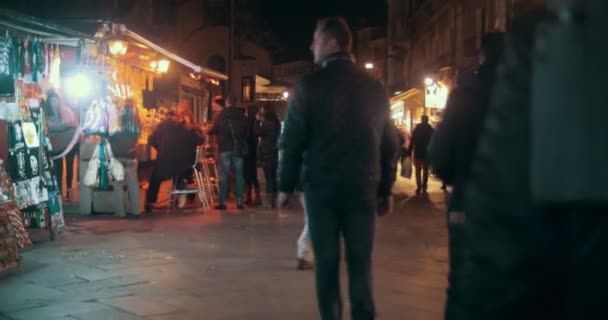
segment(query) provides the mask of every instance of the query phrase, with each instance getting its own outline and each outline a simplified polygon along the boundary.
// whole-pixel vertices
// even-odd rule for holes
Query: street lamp
[[[289,92],[288,91],[284,91],[286,92],[282,92],[284,93],[282,94],[284,99],[287,100],[289,96]]]
[[[369,62],[368,61],[365,65],[365,68],[369,70],[373,69],[374,67],[373,63]]]

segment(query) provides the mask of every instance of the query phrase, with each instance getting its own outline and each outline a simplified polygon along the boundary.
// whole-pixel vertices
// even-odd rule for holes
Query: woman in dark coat
[[[278,150],[277,144],[281,129],[281,124],[277,114],[273,109],[267,107],[263,107],[257,117],[258,119],[254,128],[254,133],[260,140],[258,155],[258,159],[262,166],[264,171],[266,183],[266,202],[265,206],[274,208],[275,204],[275,196],[277,192],[277,180]]]
[[[192,167],[195,163],[197,146],[204,143],[204,134],[200,129],[191,124],[187,124],[175,111],[170,111],[168,118],[161,122],[148,139],[151,146],[155,148],[158,153],[156,165],[152,174],[146,196],[146,213],[150,213],[157,200],[159,189],[162,181],[173,178],[188,179],[192,174]]]

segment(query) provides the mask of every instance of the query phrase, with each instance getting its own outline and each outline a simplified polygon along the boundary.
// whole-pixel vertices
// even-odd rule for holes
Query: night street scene
[[[608,106],[605,99],[608,49],[608,0],[52,0],[0,0],[0,320],[345,320],[607,320],[605,291],[608,286],[608,180]]]

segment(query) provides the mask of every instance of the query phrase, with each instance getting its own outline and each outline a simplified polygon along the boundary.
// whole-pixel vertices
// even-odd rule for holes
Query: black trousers
[[[254,188],[255,190],[259,190],[259,183],[257,175],[257,156],[254,152],[253,154],[248,154],[244,159],[244,167],[243,165],[244,174],[245,186],[250,188]]]
[[[275,163],[264,163],[263,166],[264,173],[266,184],[266,193],[269,194],[273,194],[277,193],[277,164]]]
[[[415,168],[415,172],[417,187],[419,189],[426,189],[428,185],[429,170],[430,164],[430,160],[426,159],[415,159],[414,164]]]
[[[340,239],[344,241],[347,265],[352,319],[359,320],[369,320],[375,318],[375,309],[372,291],[372,251],[373,247],[377,201],[377,188],[370,186],[359,187],[342,185],[342,186],[305,186],[306,204],[309,216],[309,229],[315,254],[316,266],[316,291],[319,311],[322,320],[335,320],[342,319],[342,303],[339,277],[340,249]]]
[[[462,311],[462,307],[458,300],[460,296],[461,292],[459,287],[464,279],[462,275],[463,269],[465,262],[464,256],[465,248],[463,230],[463,224],[458,224],[450,223],[448,216],[447,227],[448,225],[449,245],[449,260],[448,283],[448,287],[446,291],[446,296],[445,319],[461,319]]]
[[[192,168],[189,168],[181,174],[176,177],[166,178],[162,177],[158,174],[157,170],[154,170],[150,179],[149,186],[146,192],[146,204],[152,204],[156,203],[158,199],[158,195],[161,185],[163,181],[176,178],[179,179],[178,183],[181,183],[183,181],[190,181],[192,177]]]

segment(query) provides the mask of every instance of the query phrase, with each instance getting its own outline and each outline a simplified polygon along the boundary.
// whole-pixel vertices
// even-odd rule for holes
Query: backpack
[[[608,32],[608,0],[547,0],[551,18],[540,24],[535,35],[535,46],[532,57],[531,146],[530,172],[532,199],[538,203],[545,205],[571,203],[608,203],[608,188],[604,185],[608,178],[608,127],[605,122],[608,117],[608,103],[604,78],[608,71],[608,66],[605,60],[608,55],[608,43],[603,38]]]

